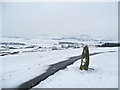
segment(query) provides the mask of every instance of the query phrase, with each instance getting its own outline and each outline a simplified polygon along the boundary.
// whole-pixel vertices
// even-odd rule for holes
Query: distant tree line
[[[4,43],[0,43],[2,45],[26,45],[24,43],[20,43],[12,42],[2,42]]]
[[[105,43],[101,45],[95,45],[98,47],[119,47],[120,45],[120,43]]]

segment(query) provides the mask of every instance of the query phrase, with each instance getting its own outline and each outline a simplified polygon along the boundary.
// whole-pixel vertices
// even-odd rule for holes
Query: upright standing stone
[[[89,66],[89,51],[88,46],[85,46],[83,49],[83,51],[81,57],[81,61],[80,70],[88,70]]]

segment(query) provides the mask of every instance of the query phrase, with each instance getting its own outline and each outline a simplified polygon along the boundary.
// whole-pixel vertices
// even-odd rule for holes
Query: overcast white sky
[[[61,3],[61,2],[56,3],[50,2],[51,3],[33,2],[24,2],[14,3],[16,2],[9,3],[5,2],[2,4],[3,16],[3,36],[27,36],[31,35],[50,34],[55,34],[74,35],[87,34],[94,35],[92,34],[106,35],[115,38],[119,37],[118,36],[118,3],[112,2],[96,2],[98,3],[92,2],[84,2],[86,3],[80,2],[76,3],[78,2],[72,3],[74,2],[68,3],[70,2],[64,3],[66,2]]]

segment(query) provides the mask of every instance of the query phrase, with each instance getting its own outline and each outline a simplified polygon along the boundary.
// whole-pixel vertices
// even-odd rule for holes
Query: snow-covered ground
[[[20,53],[12,55],[0,56],[0,64],[2,72],[0,72],[0,84],[2,84],[0,88],[15,88],[19,86],[21,84],[43,73],[48,67],[49,69],[49,65],[54,64],[58,62],[66,60],[70,57],[80,55],[82,52],[82,48],[78,48],[76,49],[72,48],[66,49],[52,50],[48,48],[51,47],[58,44],[59,40],[52,40],[47,38],[43,39],[31,39],[11,38],[4,38],[3,37],[2,42],[10,42],[25,43],[25,46],[17,45],[12,45],[12,47],[16,47],[19,49],[14,49],[0,50],[6,52],[20,51]],[[117,52],[108,53],[104,53],[100,55],[91,56],[91,60],[90,67],[94,68],[96,70],[87,72],[85,71],[81,71],[79,70],[80,60],[76,62],[72,65],[68,66],[67,69],[63,70],[60,71],[55,74],[39,84],[37,87],[41,88],[42,86],[43,88],[50,87],[59,87],[57,88],[66,87],[75,87],[73,88],[79,87],[77,88],[86,87],[101,87],[99,88],[108,87],[116,87],[117,89],[117,83],[118,75],[117,77],[118,69],[118,53],[117,48],[106,48],[90,47],[90,53],[96,52],[117,51]],[[24,48],[24,47],[32,45],[37,45],[33,48]],[[40,46],[44,47],[48,47],[46,48],[42,48],[42,51],[39,51],[38,47]],[[24,52],[23,54],[23,51],[33,51],[33,50],[37,52]],[[88,45],[88,41],[84,41],[83,43],[87,43]],[[97,42],[94,43],[92,40],[92,44],[96,44]],[[87,85],[89,81],[90,83],[91,84]],[[75,41],[79,43],[81,41]]]
[[[80,64],[80,60],[76,62],[72,65],[68,66],[67,69],[63,70],[61,70],[55,74],[51,76],[47,79],[43,81],[38,85],[34,88],[118,88],[118,52],[115,52],[111,53],[106,53],[93,56],[91,56],[90,65],[91,68],[94,68],[94,71],[91,70],[87,71],[80,71],[79,68]]]

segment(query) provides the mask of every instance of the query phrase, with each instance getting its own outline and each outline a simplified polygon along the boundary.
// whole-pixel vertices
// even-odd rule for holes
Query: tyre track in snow
[[[17,90],[22,90],[20,89],[24,90],[22,89],[26,90],[30,89],[35,86],[37,85],[42,81],[46,79],[50,76],[54,74],[58,71],[64,69],[68,66],[72,64],[76,61],[80,59],[81,59],[81,55],[77,56],[70,57],[68,60],[66,60],[63,61],[50,65],[50,67],[46,70],[47,71],[42,74],[26,82],[25,82],[22,84],[18,86]],[[100,52],[90,53],[90,56],[104,53],[113,52],[117,52],[115,51],[109,51],[105,52]]]

